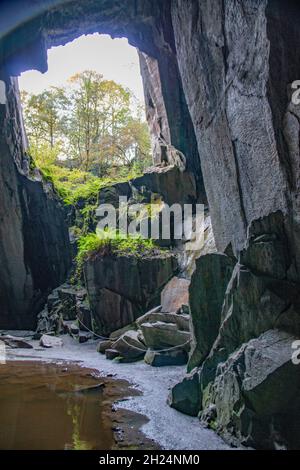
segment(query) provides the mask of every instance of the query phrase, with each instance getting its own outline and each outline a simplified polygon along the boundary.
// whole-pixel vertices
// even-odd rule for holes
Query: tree
[[[69,78],[69,86],[64,88],[52,88],[38,95],[23,95],[23,101],[25,109],[25,122],[30,142],[37,149],[46,144],[52,148],[60,146],[59,153],[66,166],[92,172],[98,176],[107,176],[111,168],[122,167],[131,167],[139,162],[150,163],[150,141],[148,127],[142,120],[140,116],[134,118],[131,106],[133,96],[130,91],[113,81],[105,80],[102,75],[94,71],[86,71]]]
[[[35,95],[31,95],[25,92],[22,93],[25,120],[27,133],[30,141],[38,147],[40,143],[48,143],[52,149],[61,137],[62,116],[61,114],[65,101],[64,93],[62,89],[51,87],[50,89],[39,94]]]

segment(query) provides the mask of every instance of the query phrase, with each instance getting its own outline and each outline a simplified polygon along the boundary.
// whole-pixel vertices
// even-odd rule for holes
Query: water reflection
[[[74,366],[62,364],[58,365],[29,362],[8,362],[4,365],[0,365],[0,449],[73,449],[77,450],[110,449],[115,445],[111,428],[111,420],[107,411],[107,398],[101,388],[92,388],[102,380],[91,371]],[[87,387],[93,387],[87,392],[83,392]]]

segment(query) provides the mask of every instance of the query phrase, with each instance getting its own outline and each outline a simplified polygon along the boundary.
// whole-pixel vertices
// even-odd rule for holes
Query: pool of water
[[[105,385],[97,372],[91,369],[85,369],[73,364],[63,363],[58,364],[24,361],[10,361],[0,367],[0,449],[56,449],[99,450],[116,448],[114,436],[112,429],[111,405],[114,400],[122,395],[122,385],[116,381],[105,379]]]

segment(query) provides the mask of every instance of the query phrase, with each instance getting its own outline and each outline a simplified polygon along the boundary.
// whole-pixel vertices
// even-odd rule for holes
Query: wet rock
[[[30,349],[34,347],[29,343],[23,339],[21,338],[9,335],[1,335],[0,337],[0,341],[4,342],[6,346],[12,349]]]
[[[153,323],[145,323],[140,326],[141,330],[145,339],[146,344],[149,348],[158,350],[170,347],[177,346],[182,346],[185,350],[189,350],[190,333],[186,331],[178,330],[176,323],[166,323],[157,321]]]
[[[183,306],[181,305],[189,305],[189,289],[190,281],[182,278],[175,277],[169,281],[169,282],[164,288],[161,295],[161,306],[162,304],[161,311],[164,312],[175,312]]]
[[[212,346],[218,335],[221,321],[222,306],[224,302],[225,292],[231,277],[234,265],[232,259],[225,255],[216,253],[212,253],[201,257],[196,261],[196,269],[193,274],[190,287],[190,305],[192,324],[192,339],[191,352],[188,367],[189,372],[195,367],[199,366],[208,354]]]
[[[98,383],[100,384],[93,385],[86,387],[77,389],[73,392],[86,395],[87,394],[101,393],[105,387],[105,384],[103,383]]]
[[[40,346],[44,347],[45,348],[50,348],[61,347],[63,346],[63,342],[62,339],[54,336],[47,335],[43,334],[40,340]]]
[[[186,351],[180,349],[163,352],[158,352],[154,350],[148,349],[144,357],[144,361],[148,364],[154,367],[173,366],[178,366],[186,364],[188,359],[188,355]]]
[[[183,380],[174,386],[171,391],[168,398],[168,404],[172,407],[181,412],[187,414],[191,416],[197,416],[202,405],[202,395],[201,391],[200,382],[199,372],[200,371],[196,370],[191,373],[185,376]]]
[[[97,334],[107,336],[114,331],[132,323],[153,305],[159,302],[160,293],[163,287],[172,276],[177,267],[175,257],[167,252],[159,252],[152,256],[137,257],[132,255],[124,256],[105,256],[87,261],[84,269],[93,320],[93,325]]]

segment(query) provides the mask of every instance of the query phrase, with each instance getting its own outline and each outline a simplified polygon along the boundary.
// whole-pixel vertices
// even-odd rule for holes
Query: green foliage
[[[87,259],[99,256],[111,255],[122,256],[134,255],[136,258],[153,254],[162,249],[156,245],[154,241],[150,239],[144,239],[139,235],[134,235],[136,236],[121,234],[123,233],[106,228],[105,230],[97,231],[97,233],[89,233],[79,238],[78,243],[78,253],[76,259],[76,270],[72,282],[75,283],[81,280],[83,265]]]
[[[76,205],[78,202],[83,201],[94,206],[97,202],[99,191],[105,187],[112,185],[118,182],[123,182],[137,177],[143,174],[134,165],[132,168],[124,167],[120,167],[119,171],[115,170],[112,174],[104,178],[100,178],[89,172],[84,171],[77,168],[69,168],[64,165],[64,161],[59,160],[58,156],[60,151],[59,146],[54,146],[52,149],[47,143],[40,146],[33,145],[30,149],[30,166],[32,170],[38,167],[46,180],[52,182],[56,190],[67,205]]]
[[[130,91],[113,81],[105,80],[102,75],[92,71],[85,71],[70,77],[68,87],[62,88],[52,87],[37,96],[22,92],[22,99],[24,111],[25,125],[31,148],[39,149],[39,163],[47,166],[59,163],[59,166],[78,169],[85,172],[90,172],[99,177],[108,177],[113,168],[134,167],[140,171],[151,163],[151,151],[149,130],[140,110],[137,115],[132,106],[134,98]]]
[[[135,255],[136,257],[140,257],[151,254],[160,249],[152,239],[145,239],[140,235],[127,235],[115,230],[105,229],[106,230],[97,231],[97,233],[90,233],[80,238],[78,244],[79,252],[78,250],[77,260],[80,265],[87,258],[97,255],[113,254],[120,255]]]

